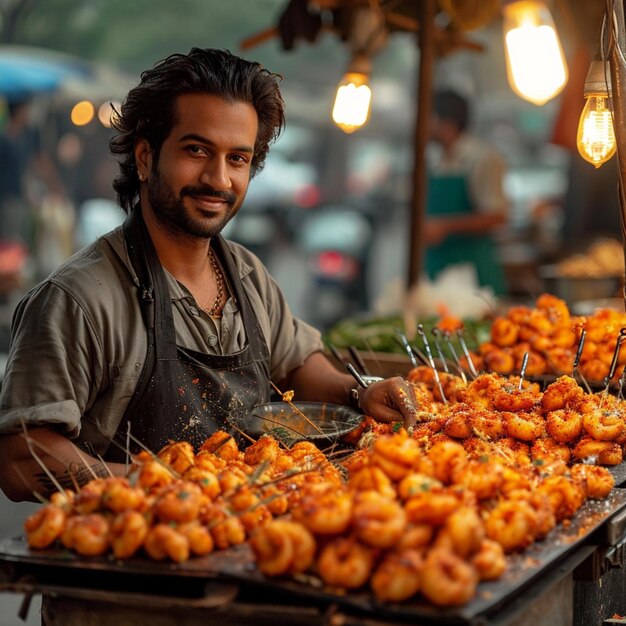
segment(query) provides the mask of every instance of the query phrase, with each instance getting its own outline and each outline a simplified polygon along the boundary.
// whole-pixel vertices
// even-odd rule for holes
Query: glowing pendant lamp
[[[514,92],[522,98],[537,105],[543,105],[561,92],[568,79],[568,70],[562,47],[550,11],[541,0],[514,0],[503,5],[503,32],[505,47],[507,74],[509,83]]]

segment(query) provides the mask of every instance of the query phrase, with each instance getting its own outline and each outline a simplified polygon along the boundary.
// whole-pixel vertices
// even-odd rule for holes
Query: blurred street
[[[576,138],[584,83],[592,53],[598,49],[603,3],[560,3],[559,26],[569,64],[569,89],[551,95],[542,105],[515,92],[507,79],[507,60],[498,3],[484,3],[484,15],[470,28],[458,28],[458,19],[437,2],[437,38],[426,37],[414,2],[309,2],[314,11],[293,19],[292,8],[304,11],[306,0],[254,0],[236,18],[231,5],[210,0],[129,2],[82,0],[0,0],[0,140],[0,164],[0,389],[8,356],[11,318],[21,297],[81,248],[117,226],[125,218],[111,184],[120,171],[109,142],[116,133],[115,117],[140,73],[166,57],[198,46],[231,50],[281,76],[281,91],[286,107],[286,126],[249,188],[242,208],[222,234],[257,254],[281,288],[294,315],[324,332],[339,322],[353,317],[399,315],[412,324],[445,313],[462,318],[474,299],[478,303],[466,318],[483,319],[485,311],[495,311],[493,290],[482,291],[466,257],[453,262],[471,273],[457,273],[437,292],[434,287],[439,277],[424,281],[427,253],[438,244],[434,208],[451,207],[449,222],[460,215],[448,198],[428,199],[436,178],[437,154],[451,156],[454,143],[435,136],[434,117],[421,98],[448,89],[467,102],[466,118],[455,139],[466,133],[477,140],[464,145],[491,147],[502,158],[503,169],[465,164],[449,169],[464,196],[462,217],[503,213],[491,232],[480,232],[494,239],[493,267],[501,262],[506,284],[501,302],[525,299],[547,290],[538,270],[584,248],[592,237],[619,235],[616,158],[598,174],[596,168],[579,158]],[[364,126],[338,123],[331,118],[332,103],[358,57],[368,70],[363,76],[372,98]],[[0,491],[0,541],[21,535],[25,518],[41,505],[11,502]],[[0,626],[40,625],[40,596],[34,597],[26,622],[18,616],[23,597],[0,592]],[[419,257],[421,274],[408,294],[407,280]],[[436,39],[438,49],[424,54],[423,44]],[[448,223],[440,234],[442,240],[456,234]],[[498,194],[474,194],[477,189],[496,187]],[[490,201],[501,192],[502,208]],[[473,180],[474,169],[490,175]],[[457,234],[479,234],[465,226]],[[433,68],[423,65],[433,55]]]
[[[22,535],[22,526],[26,517],[40,506],[34,503],[15,503],[8,500],[4,494],[0,492],[0,540],[7,538],[16,537]],[[32,601],[26,622],[17,617],[23,600],[23,595],[4,593],[0,595],[0,626],[35,626],[41,623],[39,612],[41,603],[40,596],[35,596]]]

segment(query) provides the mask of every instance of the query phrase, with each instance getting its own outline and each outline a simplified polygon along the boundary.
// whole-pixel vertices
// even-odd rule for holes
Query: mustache
[[[234,205],[237,200],[237,196],[233,192],[227,191],[219,191],[208,185],[201,186],[191,186],[183,187],[181,191],[181,196],[187,195],[194,196],[209,196],[213,198],[219,198],[231,205]]]

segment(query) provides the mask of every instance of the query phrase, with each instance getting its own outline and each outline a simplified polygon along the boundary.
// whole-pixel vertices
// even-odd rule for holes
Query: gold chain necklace
[[[204,309],[211,317],[217,317],[221,314],[222,302],[224,295],[224,277],[216,257],[212,248],[209,249],[209,261],[215,276],[217,293],[214,301],[210,309]]]

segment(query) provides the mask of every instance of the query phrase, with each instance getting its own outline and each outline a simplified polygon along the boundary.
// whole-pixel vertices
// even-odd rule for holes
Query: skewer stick
[[[444,339],[449,350],[452,355],[454,361],[460,375],[465,385],[467,385],[467,377],[465,372],[462,366],[459,358],[451,339],[450,333],[446,331],[443,334]]]
[[[336,440],[327,448],[326,448],[322,451],[327,458],[330,456],[334,455],[335,449],[337,445],[337,440]]]
[[[267,487],[290,479],[296,476],[317,471],[324,466],[320,464],[310,468],[294,468],[286,471],[282,474],[273,478],[273,479],[258,485],[259,489],[262,490]],[[247,481],[237,486],[231,491],[224,495],[226,500],[233,497],[237,494],[244,488],[256,483],[256,482],[263,474],[269,465],[269,461],[265,460],[255,469],[255,471]],[[259,472],[260,466],[263,466],[263,470]],[[251,477],[258,473],[258,475],[254,477],[254,481]]]
[[[261,463],[258,464],[253,472],[248,479],[248,483],[254,486],[262,475],[263,475],[270,465],[270,461],[268,459],[264,459]]]
[[[478,375],[476,370],[463,335],[463,329],[459,328],[456,332],[458,338],[464,354],[468,363],[469,368],[472,375],[475,379]]]
[[[55,453],[49,448],[40,442],[33,439],[31,439],[32,446],[33,445],[49,455],[53,457]],[[80,487],[73,472],[68,471],[67,474],[76,492],[79,492]],[[81,458],[81,462],[86,465],[87,469],[93,474],[90,467],[85,463],[84,459]],[[72,446],[77,453],[78,449],[76,446]]]
[[[229,440],[234,439],[229,433],[225,433],[226,435],[215,447],[211,452],[214,454],[226,444]]]
[[[36,499],[43,505],[49,504],[50,501],[42,495],[36,490],[31,490],[31,492]],[[13,468],[26,486],[28,487],[28,481],[23,473],[16,464]]]
[[[615,373],[618,361],[620,350],[622,344],[626,338],[626,328],[621,328],[619,334],[617,338],[615,347],[608,375],[605,377],[604,382],[605,387],[604,392],[605,394],[608,393],[610,382],[613,377]]]
[[[574,359],[572,373],[572,378],[576,379],[576,374],[578,374],[588,394],[592,394],[593,393],[590,386],[585,378],[578,369],[584,346],[587,332],[584,326],[581,330],[581,334],[576,354]]]
[[[415,352],[411,348],[407,336],[398,329],[396,329],[396,335],[398,338],[401,346],[403,346],[408,355],[413,367],[416,368],[419,364],[416,357]]]
[[[252,414],[252,416],[270,423],[275,424],[287,430],[291,431],[300,437],[304,440],[307,439],[306,435],[291,426],[277,420],[274,420],[266,416],[263,416]]]
[[[236,431],[243,437],[252,443],[256,443],[257,441],[242,430],[240,429],[232,423],[231,422],[231,427]]]
[[[433,371],[434,377],[444,404],[448,404],[447,398],[446,398],[437,368],[433,358],[429,343],[427,338],[422,324],[417,324],[417,330],[418,334],[422,337],[430,366]]]
[[[130,442],[132,438],[130,431],[130,422],[127,423],[127,430],[124,445],[117,440],[123,438],[123,434],[122,436],[116,434],[112,437],[108,436],[94,419],[87,416],[83,416],[83,420],[88,420],[102,436],[107,437],[110,443],[123,452],[126,456],[126,472],[127,474],[129,469],[128,465],[129,461],[134,461],[134,456],[130,451]]]
[[[624,386],[626,383],[626,366],[625,366],[619,379],[619,382],[618,397],[621,400],[625,399],[624,398]]]
[[[346,364],[346,368],[351,375],[352,375],[355,380],[362,388],[366,389],[368,386],[364,379],[362,377],[357,371],[351,363]]]
[[[344,366],[348,363],[347,362],[338,350],[334,344],[328,341],[327,340],[326,344],[328,348],[340,365]]]
[[[102,456],[98,453],[97,456],[103,466],[106,470],[110,477],[114,477],[114,475],[113,473],[107,464],[104,460]]]
[[[34,440],[28,435],[26,424],[22,418],[20,418],[21,424],[24,432],[23,435],[30,453],[35,460],[55,487],[61,494],[65,491],[59,483],[54,475],[47,467],[35,451],[32,444]]]
[[[283,473],[266,482],[261,485],[261,488],[275,484],[280,483],[296,476],[317,471],[318,467],[312,468],[302,468],[298,467],[287,470]]]
[[[357,346],[351,345],[348,349],[351,355],[361,370],[364,375],[369,376],[371,375],[368,369],[356,347]]]
[[[273,388],[290,407],[295,412],[306,420],[312,427],[331,441],[333,440],[325,433],[297,407],[296,407],[288,396],[289,392],[283,393],[271,380],[270,383]]]
[[[518,387],[519,390],[521,390],[523,385],[526,370],[528,363],[529,357],[529,353],[525,351],[523,358],[520,370],[520,379]]]
[[[130,460],[131,456],[130,451],[130,440],[131,424],[130,419],[127,423],[126,435],[125,466],[125,472],[127,476],[130,468]]]
[[[75,445],[74,448],[76,454],[79,458],[81,462],[86,468],[87,470],[91,475],[93,479],[97,479],[98,477],[91,466],[89,465],[79,450]]]
[[[587,332],[585,328],[582,328],[579,343],[573,364],[573,373],[578,368],[582,354],[585,342]]]
[[[443,353],[439,340],[439,338],[442,332],[437,326],[434,326],[431,331],[434,338],[435,345],[437,350],[440,361],[446,373],[449,373],[449,369],[448,365]]]
[[[128,435],[130,439],[150,455],[153,459],[164,467],[176,478],[181,478],[180,474],[174,470],[171,466],[158,457],[159,456],[150,450],[140,441],[133,435],[128,431]]]

